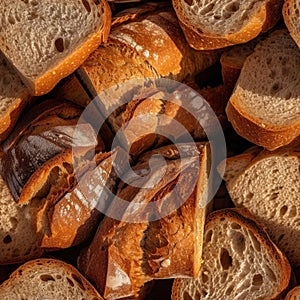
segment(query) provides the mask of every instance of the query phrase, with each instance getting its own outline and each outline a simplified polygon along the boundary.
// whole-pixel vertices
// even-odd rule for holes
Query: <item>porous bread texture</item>
[[[40,257],[43,252],[40,247],[41,238],[41,234],[37,232],[36,224],[36,220],[39,207],[33,203],[27,206],[19,206],[14,200],[3,178],[0,175],[0,246],[1,250],[0,261],[0,265],[7,264],[20,263],[31,259]]]
[[[106,40],[110,25],[110,11],[108,5],[105,0],[96,2],[91,0],[59,1],[45,0],[41,1],[31,0],[14,0],[16,1],[2,0],[0,7],[0,12],[2,19],[0,34],[0,49],[19,72],[23,80],[28,86],[33,94],[38,95],[44,94],[52,89],[59,80],[73,72],[103,40]]]
[[[294,288],[286,295],[285,300],[300,300],[300,287],[298,286]]]
[[[38,259],[26,263],[13,272],[9,279],[0,286],[0,298],[4,300],[31,299],[56,299],[58,300],[71,299],[104,300],[89,282],[72,266],[62,261],[51,259]]]
[[[293,265],[300,266],[300,233],[300,222],[299,211],[300,201],[299,197],[300,189],[299,159],[300,155],[298,149],[287,149],[274,152],[263,151],[243,170],[236,176],[227,180],[226,185],[231,198],[236,206],[248,208],[254,214],[256,218],[266,226],[271,237],[278,246],[287,256]],[[228,168],[230,168],[230,161],[228,161]],[[241,160],[237,156],[236,161]]]
[[[294,39],[298,46],[300,46],[300,33],[299,18],[300,2],[297,0],[286,0],[284,1],[283,12],[283,17],[286,25],[293,39]]]
[[[19,116],[25,107],[30,97],[26,87],[24,85],[21,80],[13,69],[10,65],[6,60],[2,53],[0,51],[0,120],[1,118],[0,127],[0,141],[3,141],[8,135],[12,129],[16,122]]]
[[[290,36],[287,30],[279,30],[270,34],[266,39],[259,42],[254,51],[246,60],[243,67],[234,91],[227,106],[227,116],[237,133],[255,144],[266,147],[267,149],[272,150],[289,143],[299,135],[300,131],[300,79],[298,71],[300,64],[300,58],[299,49]]]
[[[203,255],[203,262],[198,276],[194,279],[176,279],[173,286],[172,295],[173,300],[211,299],[226,300],[249,300],[256,299],[265,300],[274,299],[280,295],[288,286],[291,272],[291,269],[285,256],[276,247],[263,229],[258,226],[251,218],[234,209],[224,209],[211,214],[208,218],[205,228]]]

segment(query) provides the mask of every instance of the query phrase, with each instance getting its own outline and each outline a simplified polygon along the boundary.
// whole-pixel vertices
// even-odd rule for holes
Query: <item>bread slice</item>
[[[7,0],[1,1],[0,12],[3,17],[0,32],[0,49],[19,73],[23,81],[29,88],[32,94],[37,95],[41,95],[47,93],[57,84],[59,80],[65,77],[77,69],[92,52],[98,47],[100,43],[106,40],[110,29],[111,15],[110,8],[105,0],[96,1],[90,0],[63,1],[50,1],[46,0],[40,1],[31,0],[27,1],[18,0],[12,1]]]
[[[118,189],[117,196],[126,201],[122,206],[120,202],[113,202],[108,211],[108,215],[116,217],[121,221],[107,217],[102,222],[90,246],[79,257],[79,267],[85,276],[93,282],[105,298],[114,299],[137,296],[142,286],[147,282],[155,278],[172,278],[180,276],[187,277],[195,276],[199,271],[201,260],[203,229],[206,211],[206,201],[208,162],[206,145],[198,145],[198,149],[189,144],[167,146],[145,153],[139,161],[133,168],[134,173],[128,172],[123,179],[128,183],[121,183]],[[152,209],[144,207],[155,200],[159,204]],[[164,158],[166,164],[162,168],[160,156]],[[152,156],[151,169],[149,167],[149,160]],[[196,162],[199,155],[200,167]],[[177,210],[178,203],[183,204]],[[196,181],[196,186],[192,186]]]
[[[299,300],[300,298],[300,287],[298,286],[294,288],[286,295],[285,300]]]
[[[201,1],[188,0],[173,0],[173,5],[180,22],[188,43],[194,48],[200,50],[209,50],[216,49],[247,42],[256,37],[262,32],[266,31],[274,26],[281,16],[281,10],[283,1],[279,0],[243,1],[228,0],[220,2],[216,0],[211,1],[199,0]]]
[[[285,0],[284,2],[283,11],[283,15],[284,21],[292,37],[297,44],[299,47],[300,45],[300,38],[299,34],[300,32],[298,18],[299,20],[299,12],[300,4],[298,0]]]
[[[19,206],[14,200],[4,179],[0,175],[0,246],[1,250],[0,261],[0,265],[9,264],[21,263],[31,259],[37,258],[42,255],[43,251],[40,246],[42,235],[37,231],[36,224],[37,213],[40,207],[37,203],[32,203],[27,206]]]
[[[253,299],[276,299],[288,286],[291,273],[291,269],[287,259],[271,240],[263,228],[258,225],[251,216],[240,210],[234,209],[225,209],[213,213],[208,216],[205,227],[203,257],[203,263],[199,275],[194,279],[175,279],[172,292],[172,300],[211,299],[225,300],[238,299],[252,300]]]
[[[4,57],[2,53],[0,53],[0,121],[0,142],[2,142],[9,134],[12,130],[20,115],[28,103],[30,98],[29,93],[24,85],[21,80],[16,73],[8,63]]]
[[[235,173],[235,176],[228,176],[225,178],[228,191],[235,205],[245,207],[251,211],[259,221],[261,221],[267,227],[271,237],[281,250],[285,252],[291,263],[298,266],[300,265],[300,254],[298,242],[300,239],[300,221],[298,209],[299,205],[299,184],[300,180],[299,169],[299,147],[283,149],[271,152],[262,151],[253,159],[249,162],[248,166]],[[227,160],[227,169],[233,169],[232,165],[238,165],[235,163],[243,160],[243,154]]]
[[[103,299],[89,282],[80,274],[76,268],[62,261],[53,259],[37,259],[26,263],[13,272],[9,279],[0,286],[0,298],[4,300],[31,299],[58,299],[56,300],[71,299],[103,300]]]
[[[266,39],[259,42],[254,51],[246,60],[235,88],[227,107],[227,114],[228,118],[236,132],[243,137],[256,144],[272,150],[291,143],[300,133],[300,95],[298,70],[300,66],[300,53],[298,48],[286,30],[278,30],[270,34]]]

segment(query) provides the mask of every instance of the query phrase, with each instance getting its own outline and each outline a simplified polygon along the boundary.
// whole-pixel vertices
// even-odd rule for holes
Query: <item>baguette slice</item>
[[[265,150],[260,152],[255,158],[250,160],[247,165],[231,176],[225,176],[226,183],[228,191],[235,205],[241,207],[247,208],[261,222],[266,226],[271,237],[281,250],[285,252],[291,263],[298,266],[300,265],[300,251],[298,250],[300,246],[300,227],[299,206],[300,180],[299,169],[300,155],[299,146],[292,148],[282,149],[271,152]],[[227,160],[227,170],[237,169],[238,163],[243,161],[245,153]],[[227,171],[225,174],[232,173]]]
[[[239,135],[258,145],[262,146],[270,150],[274,150],[290,143],[300,134],[300,77],[298,71],[300,64],[300,53],[298,48],[286,30],[279,30],[270,34],[266,39],[259,42],[254,51],[246,60],[243,67],[234,91],[227,106],[227,116],[233,127]]]
[[[299,300],[300,298],[300,286],[298,286],[293,289],[286,295],[285,300]]]
[[[3,0],[0,6],[0,14],[3,16],[0,31],[0,49],[19,73],[23,81],[29,88],[32,94],[37,95],[41,95],[50,91],[60,80],[76,70],[93,51],[98,47],[101,42],[106,41],[109,32],[111,19],[111,12],[106,0],[95,1],[91,0],[61,1],[55,1],[45,0],[41,1],[31,0],[27,1],[17,0],[13,1],[7,0]]]
[[[298,19],[299,21],[299,16],[300,2],[297,0],[285,0],[284,2],[283,11],[283,15],[284,21],[292,37],[299,47],[300,45],[300,34],[299,36],[300,31],[299,24]]]
[[[0,286],[0,298],[4,300],[33,299],[58,299],[56,300],[71,299],[102,300],[103,299],[94,288],[73,266],[61,261],[53,259],[38,259],[26,263],[13,272],[9,279]]]
[[[265,230],[256,223],[251,216],[243,211],[235,209],[225,209],[213,213],[208,216],[205,227],[203,257],[203,263],[198,277],[194,279],[175,279],[172,292],[172,300],[200,299],[237,300],[251,300],[256,299],[267,300],[276,299],[288,286],[291,273],[291,269],[287,259],[271,240]]]
[[[125,175],[126,182],[119,185],[117,196],[125,200],[126,205],[122,206],[114,202],[108,211],[116,213],[120,212],[119,217],[120,221],[107,217],[102,222],[91,244],[86,251],[81,254],[78,261],[80,269],[96,286],[106,299],[119,299],[125,297],[137,296],[144,283],[156,278],[172,278],[180,276],[187,277],[195,276],[199,271],[201,260],[203,229],[206,211],[206,198],[208,163],[206,144],[200,145],[195,149],[189,144],[176,145],[167,146],[145,153],[133,169],[135,173],[129,173]],[[158,205],[151,210],[144,207],[154,201],[158,201]],[[152,214],[161,215],[160,219],[150,221]],[[158,156],[162,156],[166,161],[165,169],[162,165]],[[175,210],[177,204],[181,202],[185,201],[179,209]],[[195,159],[199,156],[200,166],[197,166]],[[148,160],[153,157],[150,170]],[[170,213],[164,217],[167,208]],[[178,190],[174,193],[176,182]],[[197,186],[192,186],[195,179]]]
[[[245,43],[258,36],[261,32],[265,32],[274,26],[281,17],[282,0],[264,0],[258,1],[254,0],[248,1],[237,1],[233,0],[219,1],[215,0],[211,1],[199,0],[201,1],[191,0],[187,1],[183,0],[173,0],[173,5],[187,40],[191,47],[200,50],[209,50],[221,48],[237,44]]]
[[[12,130],[18,119],[21,113],[24,109],[28,103],[30,99],[29,93],[27,89],[24,85],[21,80],[16,73],[8,63],[4,57],[2,53],[0,53],[0,121],[0,142],[2,142],[9,134]]]

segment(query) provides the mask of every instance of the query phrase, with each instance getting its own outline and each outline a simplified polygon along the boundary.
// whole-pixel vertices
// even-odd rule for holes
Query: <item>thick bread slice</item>
[[[107,217],[102,221],[93,241],[87,250],[79,256],[79,266],[83,273],[94,283],[106,299],[118,299],[131,296],[136,296],[145,283],[155,278],[172,278],[180,276],[187,277],[195,276],[199,271],[201,260],[203,227],[206,213],[206,197],[208,165],[206,144],[198,145],[198,149],[188,144],[177,145],[167,146],[146,153],[133,168],[134,172],[128,173],[125,178],[128,185],[123,183],[119,186],[117,196],[125,200],[126,206],[123,207],[113,201],[110,211],[115,213],[119,212],[120,221]],[[151,210],[144,206],[155,201],[159,201],[157,206]],[[159,220],[149,222],[145,221],[151,219],[152,214],[161,215]],[[196,166],[195,160],[199,155],[200,166]],[[166,165],[162,167],[161,155],[166,161]],[[166,208],[172,212],[168,215],[164,216]],[[180,208],[176,210],[176,205],[185,201]],[[149,160],[152,156],[151,169],[149,167]],[[192,183],[196,180],[196,187]],[[174,189],[175,184],[178,190]]]
[[[26,263],[13,272],[9,279],[0,286],[0,298],[4,300],[35,299],[58,299],[56,300],[71,299],[103,300],[94,287],[80,274],[76,268],[62,261],[53,259],[37,259]]]
[[[228,191],[235,205],[245,207],[251,211],[256,217],[261,222],[267,227],[271,237],[281,250],[285,252],[291,263],[298,266],[300,265],[300,233],[299,200],[300,186],[299,161],[300,153],[298,148],[281,149],[274,152],[262,151],[250,162],[248,166],[233,176],[225,178]],[[227,160],[228,169],[232,169],[232,162],[241,160],[240,156]]]
[[[2,176],[0,176],[0,247],[1,251],[0,260],[0,265],[7,264],[21,263],[31,259],[40,257],[44,251],[40,248],[41,234],[37,232],[36,223],[37,213],[40,208],[35,202],[27,206],[19,206],[14,200]]]
[[[287,259],[271,240],[263,228],[258,225],[251,216],[240,210],[234,209],[225,209],[213,213],[208,216],[205,228],[203,255],[203,261],[200,272],[197,278],[193,279],[176,279],[173,286],[172,295],[172,300],[212,299],[225,300],[251,300],[255,299],[266,300],[276,299],[288,286],[291,273],[291,269]]]
[[[27,104],[30,98],[27,89],[23,84],[21,80],[16,73],[12,68],[7,62],[4,57],[0,51],[0,120],[1,118],[0,127],[0,143],[7,137],[17,121],[21,113]]]
[[[270,34],[266,39],[259,42],[254,51],[246,60],[243,67],[234,91],[227,106],[227,115],[229,120],[238,134],[256,144],[272,150],[288,144],[294,140],[300,133],[300,77],[298,71],[300,64],[300,53],[298,48],[286,30],[279,30]]]
[[[198,1],[194,0],[173,0],[173,5],[180,22],[188,43],[194,48],[200,50],[210,50],[247,42],[256,37],[262,32],[266,31],[274,26],[281,16],[281,9],[283,0],[263,0],[239,1],[233,0],[219,1],[215,0],[211,1],[203,0]]]
[[[147,4],[137,8],[129,9],[116,16],[116,20],[111,32],[110,37],[106,46],[98,48],[83,65],[79,68],[78,73],[87,87],[93,97],[95,97],[110,87],[114,86],[130,79],[139,79],[165,77],[180,81],[193,78],[195,74],[210,66],[217,61],[218,55],[214,52],[209,53],[199,52],[192,49],[187,45],[175,15],[171,8],[160,4],[151,5]],[[123,93],[128,93],[128,85]],[[122,85],[118,85],[118,89],[122,88]],[[106,116],[105,111],[101,112]]]
[[[293,289],[286,295],[285,300],[299,300],[300,298],[300,286],[298,286]]]
[[[29,87],[32,94],[37,95],[41,95],[47,93],[57,84],[59,80],[65,77],[77,69],[92,52],[98,47],[101,42],[106,41],[109,32],[111,19],[111,12],[106,0],[95,1],[91,0],[61,1],[57,1],[45,0],[41,1],[31,0],[26,1],[20,0],[11,1],[9,0],[2,0],[0,7],[0,13],[2,17],[2,21],[0,31],[0,49],[19,72],[24,83]]]
[[[300,2],[297,0],[284,0],[283,13],[284,20],[287,27],[293,39],[294,39],[298,46],[300,46],[300,33],[299,20],[299,16]]]

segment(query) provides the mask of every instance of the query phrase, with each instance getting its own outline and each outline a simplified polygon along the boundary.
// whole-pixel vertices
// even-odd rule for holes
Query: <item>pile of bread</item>
[[[170,2],[150,2],[91,0],[52,1],[48,0],[2,0],[0,4],[0,248],[0,299],[155,299],[190,300],[195,299],[237,300],[300,299],[300,278],[297,269],[300,265],[300,24],[300,0],[174,0]],[[215,136],[222,137],[224,133],[228,156],[216,164],[214,153],[225,149],[215,149],[207,137]],[[203,108],[200,95],[206,100],[216,116],[215,120],[204,115],[205,127],[192,113]],[[174,88],[156,89],[157,79],[167,79],[182,83]],[[214,199],[210,199],[210,190],[224,179]],[[174,121],[185,128],[183,135],[175,130]],[[193,137],[193,142],[186,138],[185,133]]]

